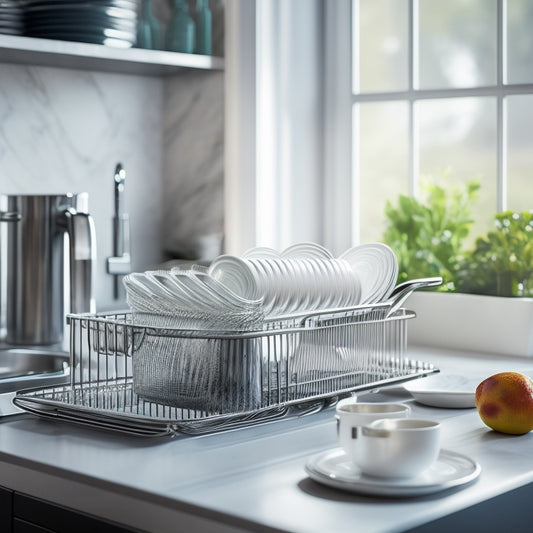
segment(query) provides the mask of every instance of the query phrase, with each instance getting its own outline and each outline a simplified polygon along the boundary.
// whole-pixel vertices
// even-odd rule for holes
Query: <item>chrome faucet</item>
[[[131,272],[129,217],[124,211],[124,196],[126,172],[120,163],[118,163],[115,170],[114,179],[114,206],[113,229],[113,256],[107,258],[107,272],[114,276],[113,285],[113,295],[116,300],[119,296],[119,277]]]

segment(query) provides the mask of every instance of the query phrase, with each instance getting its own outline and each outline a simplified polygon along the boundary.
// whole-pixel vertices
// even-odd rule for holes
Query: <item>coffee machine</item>
[[[5,292],[2,309],[5,321],[5,341],[8,345],[23,346],[58,346],[65,340],[65,309],[73,313],[94,312],[93,283],[93,271],[96,253],[94,222],[88,211],[88,193],[74,194],[69,193],[57,195],[9,195],[0,197],[3,208],[0,212],[0,220],[6,228],[3,234],[0,267]]]

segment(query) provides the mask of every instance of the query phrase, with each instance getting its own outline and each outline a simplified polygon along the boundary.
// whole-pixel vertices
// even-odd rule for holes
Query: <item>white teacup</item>
[[[363,473],[374,476],[399,478],[416,476],[431,466],[437,459],[440,449],[440,423],[432,420],[408,419],[381,419],[364,426],[358,436],[359,448],[354,461]]]
[[[387,419],[406,418],[410,412],[409,406],[401,403],[356,403],[352,401],[342,401],[336,406],[337,432],[340,445],[348,456],[355,462],[359,450],[360,444],[359,436],[363,427],[378,419]]]

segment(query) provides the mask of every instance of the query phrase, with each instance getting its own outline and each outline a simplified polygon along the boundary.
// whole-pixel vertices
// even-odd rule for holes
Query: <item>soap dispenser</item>
[[[195,45],[195,24],[189,13],[189,9],[186,0],[174,0],[174,7],[167,31],[166,42],[166,49],[170,51],[186,53],[193,53]]]

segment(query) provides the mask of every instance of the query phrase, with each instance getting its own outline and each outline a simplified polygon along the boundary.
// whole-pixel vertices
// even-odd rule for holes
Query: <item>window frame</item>
[[[419,164],[419,150],[416,109],[416,103],[425,100],[446,99],[470,97],[492,97],[496,99],[497,159],[497,203],[494,207],[496,212],[504,211],[507,207],[507,98],[514,95],[533,94],[533,83],[508,84],[506,63],[507,51],[507,0],[497,0],[497,63],[495,84],[464,88],[420,89],[418,67],[418,22],[419,4],[418,0],[408,0],[408,88],[404,91],[382,92],[360,92],[358,74],[359,49],[360,45],[357,32],[360,0],[352,0],[351,5],[352,14],[351,21],[352,56],[352,89],[353,165],[352,172],[354,185],[357,190],[360,182],[360,171],[358,165],[358,147],[361,136],[359,125],[359,105],[366,103],[399,101],[408,103],[408,139],[409,153],[408,172],[409,194],[417,198],[418,192]],[[360,221],[353,219],[353,232],[357,243],[360,239]],[[355,201],[352,208],[356,213],[360,211],[360,198],[358,194],[353,194]]]

